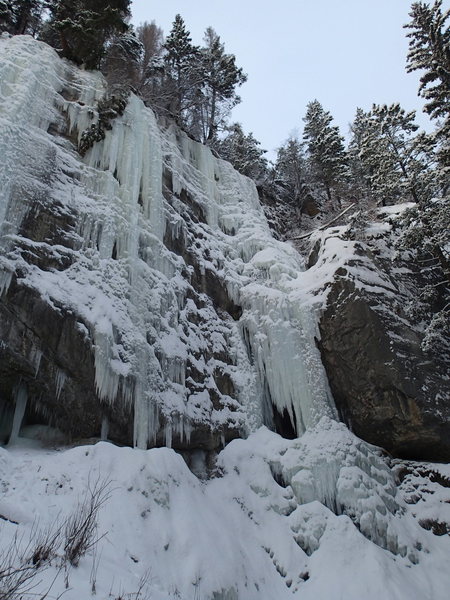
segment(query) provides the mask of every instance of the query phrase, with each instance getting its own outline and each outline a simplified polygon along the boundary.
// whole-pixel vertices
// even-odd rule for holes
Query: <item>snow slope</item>
[[[101,540],[67,574],[69,587],[64,596],[70,600],[126,596],[135,593],[144,578],[143,598],[162,599],[177,598],[263,600],[296,598],[330,600],[380,600],[443,600],[448,597],[450,578],[446,565],[450,548],[449,536],[438,537],[418,526],[419,517],[446,506],[450,498],[449,488],[443,488],[433,508],[406,504],[392,474],[378,450],[355,438],[344,426],[325,419],[297,440],[288,441],[264,428],[244,440],[232,441],[219,456],[214,477],[202,481],[189,471],[182,458],[171,449],[136,450],[105,443],[58,451],[20,446],[0,450],[0,476],[2,491],[0,502],[0,540],[4,549],[16,534],[23,544],[32,528],[43,529],[63,520],[98,478],[110,481],[110,497],[100,509],[97,535]],[[54,580],[61,559],[57,557],[41,576],[38,590],[45,589]],[[65,571],[60,572],[49,595],[54,598],[65,589]],[[97,595],[91,593],[93,578]]]

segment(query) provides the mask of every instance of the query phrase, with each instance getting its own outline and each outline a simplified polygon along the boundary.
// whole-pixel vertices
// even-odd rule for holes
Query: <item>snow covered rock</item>
[[[435,305],[439,307],[439,287],[435,288],[436,279],[430,266],[420,269],[416,263],[395,249],[389,215],[384,219],[368,225],[362,240],[349,239],[347,227],[332,228],[322,233],[314,264],[308,271],[311,281],[315,277],[322,285],[316,296],[323,299],[325,305],[320,322],[322,357],[336,404],[343,419],[359,437],[383,447],[396,456],[420,460],[450,461],[450,353],[445,349],[423,348],[426,320],[420,312],[421,295],[429,288],[436,290]]]
[[[0,153],[0,293],[0,407],[4,442],[11,433],[20,390],[24,406],[24,425],[53,425],[74,439],[98,437],[141,447],[165,445],[185,450],[215,450],[233,438],[246,435],[263,424],[295,436],[324,417],[336,414],[314,338],[318,333],[311,308],[289,294],[288,284],[298,282],[303,263],[293,248],[272,238],[252,181],[238,174],[228,163],[215,159],[208,148],[194,142],[174,127],[159,127],[153,114],[136,96],[130,94],[126,110],[111,123],[112,128],[81,157],[76,148],[85,130],[98,120],[98,106],[107,91],[99,73],[82,71],[58,58],[51,48],[26,36],[0,40],[0,114],[2,135]]]

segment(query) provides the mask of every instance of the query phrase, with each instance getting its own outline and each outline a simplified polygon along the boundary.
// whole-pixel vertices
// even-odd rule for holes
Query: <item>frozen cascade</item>
[[[67,377],[66,373],[60,369],[58,369],[56,373],[56,383],[55,388],[56,386],[56,398],[59,399],[61,393],[64,387]]]
[[[107,441],[108,437],[109,425],[108,420],[106,416],[104,416],[102,420],[101,432],[100,439],[103,441]]]
[[[10,112],[2,113],[6,128],[17,122],[10,135],[20,137],[20,160],[6,152],[0,166],[5,182],[1,199],[3,259],[1,273],[6,286],[13,271],[20,265],[23,284],[36,290],[52,305],[64,306],[74,312],[88,329],[93,341],[97,395],[102,403],[114,407],[117,402],[134,410],[134,443],[142,448],[154,443],[161,431],[169,447],[175,437],[188,442],[194,428],[207,427],[223,440],[225,429],[249,433],[264,423],[273,425],[272,410],[289,415],[297,434],[316,424],[323,416],[335,417],[335,411],[314,338],[317,334],[313,312],[291,292],[298,285],[303,265],[295,249],[272,238],[253,181],[237,173],[230,164],[214,158],[208,148],[191,140],[172,125],[163,132],[151,111],[132,93],[124,115],[114,121],[112,130],[81,159],[65,141],[48,132],[50,124],[67,123],[67,136],[78,136],[96,117],[96,102],[106,91],[101,75],[81,71],[60,60],[50,48],[27,37],[0,40],[2,53],[7,47],[7,70],[1,85]],[[76,215],[76,234],[80,248],[71,252],[72,263],[66,269],[44,271],[8,248],[8,240],[15,234],[31,202],[45,202],[48,196]],[[26,197],[13,190],[25,173],[30,180]],[[63,379],[58,374],[57,395],[64,396]],[[190,258],[172,249],[182,244]],[[30,157],[36,147],[41,158]],[[13,81],[27,82],[15,89]],[[192,288],[195,277],[200,288]]]
[[[53,52],[47,45],[35,43],[40,50],[32,54],[27,47],[12,40],[7,44],[5,39],[0,42],[4,44],[0,66],[0,97],[2,101],[2,108],[0,112],[0,155],[2,159],[0,163],[0,249],[2,256],[11,246],[12,236],[16,233],[32,201],[42,199],[47,191],[45,175],[53,159],[45,134],[56,113],[54,106],[55,89],[59,87],[59,83],[63,70],[62,62],[54,60]],[[14,268],[0,255],[0,296],[10,283]],[[51,56],[52,66],[44,77],[39,76]],[[31,185],[36,180],[40,180],[40,185]],[[29,144],[31,135],[34,143]]]

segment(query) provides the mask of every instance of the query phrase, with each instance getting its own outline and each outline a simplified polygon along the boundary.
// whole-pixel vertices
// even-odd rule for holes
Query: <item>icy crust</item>
[[[54,157],[45,135],[50,124],[56,117],[57,112],[54,106],[55,91],[60,85],[64,69],[62,63],[57,62],[55,52],[43,43],[33,42],[33,52],[29,43],[15,38],[9,39],[3,36],[0,40],[0,100],[1,104],[0,119],[0,182],[0,286],[0,295],[9,284],[12,274],[12,269],[2,255],[11,248],[11,236],[15,234],[32,201],[44,197],[48,190],[48,182],[45,175],[53,165]],[[41,76],[42,72],[46,72],[45,77]]]
[[[379,450],[355,438],[344,426],[323,418],[315,428],[307,431],[300,440],[287,441],[263,427],[245,440],[233,440],[219,455],[216,477],[202,482],[189,471],[182,458],[172,450],[164,448],[145,451],[100,443],[58,452],[18,446],[8,451],[0,449],[0,477],[2,493],[0,501],[0,538],[4,549],[15,536],[25,545],[33,527],[44,527],[62,520],[73,511],[91,482],[110,480],[110,498],[100,509],[98,524],[99,541],[95,550],[82,557],[79,566],[68,570],[69,587],[64,595],[70,600],[91,598],[93,563],[98,562],[95,578],[96,598],[136,593],[142,576],[147,575],[144,596],[159,600],[217,599],[266,600],[334,598],[378,600],[447,600],[450,581],[448,569],[449,536],[438,537],[419,526],[420,506],[405,503]],[[56,574],[60,559],[55,558],[50,569],[41,575],[39,590],[46,588]],[[64,575],[59,576],[51,590],[55,598],[64,590]]]
[[[59,59],[54,51],[26,36],[0,40],[0,62],[7,62],[2,80],[2,120],[10,135],[1,151],[3,232],[2,285],[6,290],[12,275],[20,269],[20,284],[34,289],[57,310],[68,310],[78,316],[79,326],[93,341],[98,399],[105,403],[119,402],[135,409],[135,444],[144,448],[153,443],[163,426],[168,446],[174,435],[188,441],[193,429],[201,425],[219,433],[226,428],[247,433],[264,423],[271,425],[273,405],[280,414],[287,413],[298,433],[318,422],[323,415],[336,416],[314,338],[317,334],[314,316],[298,291],[303,267],[295,249],[272,238],[252,181],[238,174],[228,163],[215,159],[208,148],[194,142],[174,128],[161,132],[151,111],[133,94],[122,117],[115,119],[112,130],[81,159],[72,144],[97,117],[96,103],[105,91],[101,75],[78,70]],[[25,213],[37,203],[70,214],[76,221],[70,244],[47,247],[45,240],[32,241],[17,234]],[[71,257],[67,268],[44,270],[26,259],[26,247],[34,252]],[[25,187],[28,193],[14,192],[14,187]],[[208,289],[208,277],[219,283]],[[216,297],[219,284],[223,288],[222,299]],[[62,400],[65,389],[56,381]]]

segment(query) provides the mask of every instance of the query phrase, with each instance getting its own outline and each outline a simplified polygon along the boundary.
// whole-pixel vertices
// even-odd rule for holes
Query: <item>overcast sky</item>
[[[233,120],[242,122],[246,133],[251,131],[273,159],[275,149],[294,131],[301,132],[306,104],[316,98],[330,111],[344,136],[348,134],[348,124],[352,121],[357,106],[368,110],[373,103],[392,103],[398,101],[407,110],[417,109],[419,125],[426,127],[427,120],[421,111],[423,104],[417,94],[419,73],[405,74],[405,64],[408,45],[402,25],[410,20],[408,14],[412,3],[408,0],[280,0],[270,2],[264,0],[135,0],[131,3],[134,24],[154,20],[168,35],[176,14],[181,13],[195,44],[201,44],[205,29],[211,25],[220,36],[227,52],[236,55],[237,63],[248,75],[248,81],[240,88],[241,104],[233,110]],[[450,7],[450,0],[443,0],[444,10]]]

